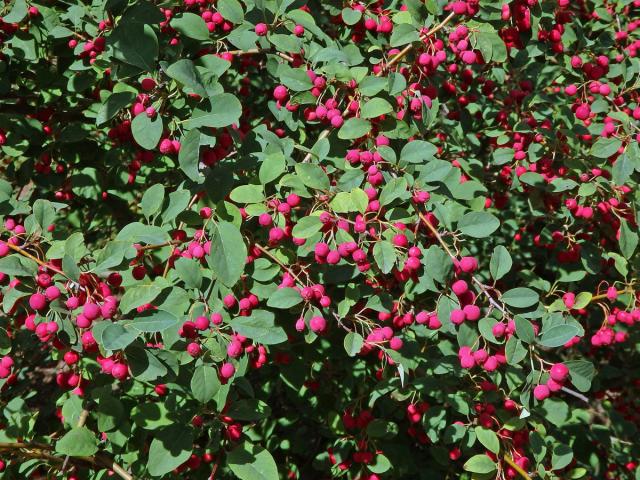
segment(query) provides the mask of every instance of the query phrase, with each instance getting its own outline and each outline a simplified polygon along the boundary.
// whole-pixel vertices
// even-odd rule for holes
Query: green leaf
[[[381,193],[379,199],[381,205],[387,205],[396,199],[400,199],[408,197],[408,193],[407,189],[408,187],[406,179],[402,177],[398,178],[393,178],[386,184]]]
[[[371,126],[370,122],[364,119],[358,118],[351,118],[346,120],[338,132],[338,138],[347,140],[360,138],[365,135],[371,130]]]
[[[265,197],[263,191],[263,187],[260,185],[240,185],[231,191],[230,195],[230,199],[235,202],[248,204],[249,203],[259,203],[264,201]]]
[[[13,5],[9,13],[5,16],[1,17],[4,23],[8,24],[15,23],[19,23],[27,16],[28,10],[28,6],[25,0],[16,0]]]
[[[551,463],[552,465],[552,470],[559,470],[564,468],[572,462],[573,458],[573,453],[572,449],[568,446],[563,444],[558,444],[553,447]]]
[[[387,79],[383,77],[367,76],[359,83],[358,87],[362,95],[367,96],[373,96],[383,90],[387,85]]]
[[[98,428],[100,432],[107,432],[115,429],[121,422],[124,416],[124,408],[121,401],[113,396],[108,394],[102,394],[99,399],[99,405],[97,410],[98,424]]]
[[[238,0],[219,0],[217,3],[217,8],[221,15],[227,20],[233,23],[238,24],[243,22],[244,16],[244,12],[242,6]]]
[[[179,320],[176,316],[168,312],[160,310],[155,310],[150,313],[147,311],[139,315],[133,320],[124,322],[125,329],[130,327],[140,332],[153,333],[165,330],[178,324]]]
[[[90,456],[94,454],[98,451],[98,447],[96,435],[90,431],[87,427],[82,426],[80,427],[75,427],[65,434],[61,439],[57,441],[55,449],[59,454],[75,457]]]
[[[360,113],[362,118],[366,119],[379,117],[381,115],[386,114],[393,111],[393,108],[390,103],[385,100],[381,98],[374,98],[369,100],[362,105]]]
[[[330,183],[327,175],[320,166],[309,163],[299,163],[295,165],[296,173],[307,187],[317,190],[328,190]]]
[[[132,103],[136,96],[135,92],[125,91],[124,92],[112,93],[102,105],[96,117],[96,125],[100,126],[104,124],[114,117],[121,109],[126,107]]]
[[[596,373],[594,365],[590,362],[586,360],[571,360],[564,362],[570,373],[571,382],[576,388],[578,390],[582,392],[587,392],[591,387],[591,383]]]
[[[500,450],[500,443],[498,438],[494,431],[478,426],[474,428],[476,435],[480,443],[487,449],[495,454],[498,454]]]
[[[148,472],[151,476],[158,477],[165,475],[185,462],[190,456],[193,449],[193,433],[191,428],[182,424],[174,424],[157,433],[150,445],[147,466]]]
[[[348,332],[343,341],[345,350],[350,357],[353,357],[359,353],[364,343],[364,340],[362,336],[356,332]]]
[[[417,29],[411,24],[407,23],[403,23],[395,26],[394,27],[392,34],[390,38],[390,44],[392,47],[396,47],[408,44],[419,40],[419,33]]]
[[[431,143],[420,140],[413,140],[413,141],[406,143],[402,149],[400,155],[400,161],[408,163],[422,163],[434,159],[437,152],[437,147]]]
[[[149,118],[146,113],[142,112],[135,117],[131,123],[131,128],[132,134],[136,142],[143,148],[147,150],[153,150],[157,145],[162,135],[163,129],[163,122],[160,115],[156,114],[154,118]]]
[[[470,472],[474,473],[483,474],[488,474],[493,472],[497,470],[497,466],[487,455],[483,454],[479,454],[472,457],[463,465],[463,469]]]
[[[269,297],[267,301],[267,305],[274,308],[287,309],[292,307],[302,302],[303,300],[299,292],[292,288],[279,288],[271,295]]]
[[[615,137],[607,138],[603,137],[599,137],[597,141],[592,145],[590,152],[591,155],[598,158],[608,158],[615,154],[618,150],[622,144],[622,141]]]
[[[111,351],[121,350],[125,348],[135,340],[139,334],[137,331],[125,328],[121,323],[108,323],[96,340],[99,343],[107,350],[113,350]]]
[[[502,294],[501,299],[504,303],[512,307],[523,308],[529,307],[536,304],[539,299],[539,295],[534,290],[522,287],[518,287],[507,291]]]
[[[309,217],[304,217],[298,221],[292,230],[292,237],[297,238],[306,239],[311,237],[321,230],[323,225],[318,216],[307,216]]]
[[[181,59],[169,66],[166,70],[166,74],[181,84],[191,89],[195,93],[201,96],[205,96],[207,92],[197,71],[193,62],[188,59]],[[188,16],[193,14],[184,14]]]
[[[120,301],[120,309],[123,313],[127,313],[131,310],[145,304],[150,303],[159,295],[163,288],[158,284],[151,282],[152,283],[137,284],[128,288],[125,292]]]
[[[533,326],[530,321],[520,316],[515,316],[514,319],[516,330],[517,335],[523,342],[531,344],[535,339],[535,332]]]
[[[367,194],[362,189],[358,188],[354,188],[351,192],[351,200],[353,205],[357,212],[364,213],[368,206],[369,200]]]
[[[150,25],[138,23],[125,22],[121,26],[120,24],[108,39],[114,44],[114,58],[147,71],[154,71],[156,68],[156,63],[159,51],[156,33]]]
[[[142,242],[150,244],[157,244],[167,242],[170,240],[168,233],[163,229],[159,227],[145,224],[138,222],[134,222],[125,226],[116,236],[116,240],[121,241],[127,241],[133,243],[137,243]]]
[[[266,403],[256,399],[244,399],[242,400],[234,401],[230,406],[226,412],[226,414],[235,420],[246,421],[255,421],[270,417],[271,409]]]
[[[193,129],[188,132],[182,137],[181,146],[178,156],[178,162],[181,169],[189,179],[198,182],[202,177],[199,170],[200,154],[200,146],[201,134],[199,130]]]
[[[245,441],[229,452],[227,456],[227,463],[232,472],[241,480],[278,480],[279,476],[276,464],[270,453],[262,447]]]
[[[17,254],[15,254],[0,258],[0,272],[2,272],[6,275],[13,276],[35,276],[38,269],[38,264],[29,258]]]
[[[204,20],[200,16],[190,12],[186,12],[175,16],[170,23],[171,27],[185,36],[197,40],[205,41],[209,39],[210,33]]]
[[[489,236],[500,227],[500,222],[498,218],[491,214],[484,212],[469,212],[463,216],[461,220],[458,223],[458,229],[465,235],[477,238],[484,238]]]
[[[242,106],[238,98],[231,94],[227,93],[223,93],[209,98],[211,109],[207,111],[195,109],[191,118],[185,122],[185,128],[190,129],[201,127],[205,127],[218,128],[225,127],[238,122],[242,112]]]
[[[282,343],[287,340],[287,336],[284,330],[280,327],[275,325],[274,320],[274,313],[262,310],[254,310],[251,315],[245,317],[241,316],[234,319],[229,322],[234,331],[255,341],[266,345],[272,345]]]
[[[306,70],[299,68],[292,68],[287,65],[281,65],[278,70],[278,75],[281,83],[294,92],[305,91],[310,90],[313,86],[313,84],[306,71]]]
[[[199,365],[194,371],[190,384],[191,390],[195,399],[202,403],[207,403],[214,398],[221,386],[220,380],[216,371],[213,367],[206,365]]]
[[[500,279],[510,271],[512,266],[512,260],[510,255],[507,249],[499,244],[494,250],[490,262],[490,272],[493,279],[496,280]]]
[[[394,266],[397,258],[395,249],[391,243],[387,241],[377,241],[373,248],[373,255],[377,265],[384,274],[390,273]]]
[[[528,351],[524,346],[522,342],[513,335],[506,343],[505,348],[505,354],[507,361],[508,365],[516,365],[520,363],[527,355]]]
[[[219,222],[213,229],[213,236],[211,242],[211,248],[209,258],[209,264],[217,279],[230,288],[237,283],[243,273],[247,254],[246,245],[238,227],[228,222]]]
[[[592,298],[592,294],[588,292],[580,292],[575,298],[575,305],[574,303],[573,309],[580,309],[584,308],[590,303]]]
[[[620,227],[620,240],[619,238],[620,250],[625,258],[630,259],[635,251],[638,245],[639,238],[637,233],[629,228],[628,224],[625,220],[621,220]]]
[[[201,266],[198,260],[185,258],[180,258],[176,260],[174,264],[176,272],[187,288],[192,288],[199,289],[202,283],[202,275]]]
[[[359,10],[357,10],[350,8],[344,8],[341,13],[342,19],[346,25],[354,25],[360,21],[362,14]]]
[[[285,173],[286,167],[286,160],[282,152],[277,151],[266,156],[260,166],[259,173],[259,178],[262,185],[265,185],[275,180]]]
[[[155,184],[145,191],[139,205],[143,214],[147,218],[149,218],[161,209],[165,194],[165,187],[161,184]]]
[[[577,326],[568,324],[556,325],[548,329],[543,330],[542,334],[538,342],[543,346],[553,348],[562,346],[574,337],[580,333]]]

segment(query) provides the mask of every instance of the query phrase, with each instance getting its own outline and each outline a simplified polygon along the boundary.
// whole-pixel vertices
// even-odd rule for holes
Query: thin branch
[[[16,442],[12,443],[6,442],[0,442],[0,451],[4,451],[19,450],[22,455],[32,458],[38,458],[48,460],[57,463],[64,463],[64,458],[51,454],[52,446],[37,443],[21,442]],[[111,470],[124,480],[135,480],[135,478],[123,468],[112,460],[102,454],[98,454],[94,456],[84,457],[71,457],[71,462],[76,463],[88,464],[92,466],[98,466]]]
[[[141,246],[136,249],[139,251],[143,251],[157,249],[169,246],[177,245],[181,243],[179,240],[172,240],[174,241],[170,241],[158,244],[153,244]]]
[[[276,257],[268,250],[255,242],[255,247],[268,256],[274,261],[282,268],[293,277],[294,277],[299,284],[304,286],[306,284],[301,281],[299,277],[287,266]]]
[[[520,476],[526,480],[532,480],[528,473],[515,463],[509,454],[505,454],[503,457],[504,461],[512,467]]]
[[[589,303],[599,300],[608,298],[608,296],[605,292],[605,294],[601,294],[593,296],[592,297]],[[626,288],[622,290],[617,290],[615,294],[620,295],[627,293],[633,293],[633,290],[630,288]]]
[[[579,399],[585,402],[586,403],[590,403],[589,398],[584,395],[569,388],[563,386],[561,389],[562,391]]]
[[[50,270],[63,276],[74,283],[76,283],[67,275],[61,270],[60,270],[48,263],[43,261],[31,254],[19,247],[15,245],[10,242],[5,242],[6,245],[12,250],[34,261],[40,265]]]

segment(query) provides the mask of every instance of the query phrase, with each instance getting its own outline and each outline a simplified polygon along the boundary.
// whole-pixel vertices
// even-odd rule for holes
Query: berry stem
[[[46,262],[43,261],[19,247],[9,242],[6,242],[6,245],[12,250],[34,261],[38,264],[50,270],[63,276],[71,281],[74,281],[61,270],[60,270]]]
[[[528,473],[519,466],[514,462],[510,455],[505,453],[503,457],[504,461],[512,467],[520,476],[526,480],[532,480]]]

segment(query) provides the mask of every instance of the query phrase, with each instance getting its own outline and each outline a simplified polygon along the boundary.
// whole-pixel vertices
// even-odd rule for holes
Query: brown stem
[[[159,244],[153,244],[141,246],[136,249],[139,251],[143,251],[157,249],[162,248],[167,246],[171,246],[180,244],[181,242],[177,240],[173,240],[173,241],[166,242]]]
[[[64,463],[64,458],[51,454],[52,446],[40,444],[39,443],[19,442],[12,443],[6,442],[0,442],[0,451],[5,450],[3,451],[19,450],[21,455],[33,458],[38,458],[47,460],[57,463]],[[70,461],[76,463],[88,464],[92,466],[99,466],[105,468],[110,469],[117,474],[124,480],[135,480],[135,478],[114,461],[102,454],[98,454],[94,456],[84,457],[72,457]]]
[[[61,275],[70,280],[73,280],[65,274],[62,270],[60,270],[48,263],[43,261],[31,254],[19,247],[15,245],[10,242],[6,242],[6,244],[9,248],[22,255],[34,261],[40,265],[48,269]]]
[[[608,296],[605,292],[605,294],[601,294],[593,296],[592,297],[589,303],[599,300],[603,299],[608,298]],[[630,288],[624,288],[626,289],[616,291],[617,295],[621,295],[627,293],[633,293],[633,290]]]
[[[268,256],[274,261],[289,274],[294,277],[299,284],[304,286],[306,284],[301,281],[299,277],[287,266],[276,257],[269,251],[260,245],[255,242],[255,247]]]
[[[532,480],[528,473],[515,463],[509,454],[504,454],[503,458],[507,464],[509,464],[520,476],[526,480]]]

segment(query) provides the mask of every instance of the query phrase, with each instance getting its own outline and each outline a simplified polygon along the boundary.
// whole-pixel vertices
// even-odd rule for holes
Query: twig
[[[46,459],[58,463],[63,463],[64,459],[51,453],[52,446],[37,443],[21,442],[10,443],[8,442],[0,442],[0,451],[20,450],[22,454],[34,458]],[[71,461],[110,469],[118,475],[124,480],[135,480],[135,478],[114,461],[102,454],[98,454],[94,456],[84,457],[73,457]]]
[[[170,241],[158,244],[153,244],[141,246],[136,249],[139,251],[143,251],[157,249],[162,248],[167,246],[171,246],[180,244],[181,242],[177,240],[173,240],[171,241]]]
[[[304,286],[306,284],[301,281],[299,277],[288,267],[276,257],[269,251],[260,245],[255,242],[255,247],[268,256],[274,261],[289,274],[294,277],[299,284]]]
[[[504,454],[503,458],[507,464],[508,463],[520,476],[526,480],[532,480],[528,473],[515,463],[509,454]]]
[[[599,300],[603,299],[608,298],[608,296],[605,292],[605,294],[601,294],[593,296],[592,297],[589,303]],[[633,290],[630,288],[626,288],[622,290],[617,290],[615,294],[620,295],[627,293],[633,293]]]
[[[50,270],[63,276],[75,284],[76,282],[74,281],[67,275],[61,270],[60,270],[48,263],[43,261],[31,254],[19,247],[15,245],[10,242],[5,242],[6,245],[12,250],[34,261],[40,265]]]
[[[584,395],[569,388],[563,386],[561,389],[562,391],[579,399],[585,402],[586,403],[590,403],[589,398]]]
[[[503,306],[499,304],[487,290],[485,285],[473,275],[471,277],[473,283],[475,283],[478,288],[479,292],[486,296],[490,304],[495,308],[501,312],[504,317],[508,320],[510,319],[508,313]],[[435,237],[439,243],[444,249],[451,259],[455,261],[456,257],[446,244],[437,230],[420,211],[418,213],[419,217]]]

